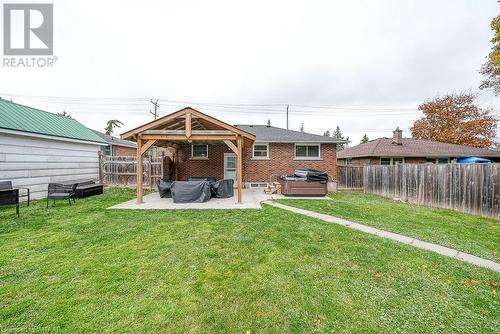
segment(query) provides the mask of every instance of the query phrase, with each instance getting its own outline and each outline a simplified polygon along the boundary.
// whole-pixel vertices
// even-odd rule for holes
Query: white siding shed
[[[99,152],[102,145],[108,145],[102,139],[80,123],[73,119],[0,99],[0,181],[11,181],[14,186],[30,188],[31,198],[46,198],[48,184],[80,180],[99,180]]]

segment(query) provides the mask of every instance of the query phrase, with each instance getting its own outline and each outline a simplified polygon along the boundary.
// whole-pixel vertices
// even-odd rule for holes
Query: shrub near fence
[[[402,164],[391,166],[385,166],[375,165],[363,166],[363,183],[365,192],[393,198],[399,198],[412,203],[434,207],[446,208],[491,218],[500,219],[500,164]]]

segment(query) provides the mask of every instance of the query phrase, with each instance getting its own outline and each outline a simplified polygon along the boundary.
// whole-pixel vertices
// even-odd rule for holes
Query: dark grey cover
[[[211,183],[211,191],[212,197],[221,198],[229,198],[234,196],[234,180],[230,179],[223,179],[225,180],[221,180]]]
[[[214,182],[217,180],[214,177],[210,176],[193,176],[189,178],[188,181],[205,181]]]
[[[161,198],[170,198],[172,197],[171,192],[172,181],[165,180],[163,179],[159,179],[157,182],[157,187],[159,194]]]
[[[200,203],[208,201],[211,197],[210,182],[206,181],[174,181],[172,184],[171,191],[174,204],[175,203]]]
[[[318,181],[322,183],[327,183],[328,179],[328,174],[325,172],[313,169],[300,168],[295,170],[294,175],[297,177],[299,177],[307,179],[307,181]]]

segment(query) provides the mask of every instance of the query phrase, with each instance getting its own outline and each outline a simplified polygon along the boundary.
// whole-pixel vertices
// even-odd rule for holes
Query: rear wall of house
[[[321,144],[321,159],[317,160],[295,160],[295,148],[294,144],[277,143],[269,143],[269,159],[263,160],[252,159],[252,146],[245,147],[243,165],[243,182],[271,182],[276,181],[279,176],[293,174],[293,171],[298,168],[310,168],[325,171],[329,174],[330,181],[337,181],[336,168],[337,164],[336,159],[336,144]],[[191,145],[179,145],[179,180],[186,180],[192,176],[212,176],[218,179],[224,179],[224,153],[234,153],[224,144],[212,144],[208,146],[208,159],[191,159]]]
[[[136,148],[127,147],[121,146],[115,146],[115,155],[118,156],[135,156],[137,155],[137,151]]]
[[[101,146],[80,143],[7,134],[0,134],[0,181],[12,181],[14,187],[29,187],[32,198],[41,198],[46,196],[48,182],[62,182],[84,179],[99,179],[99,171],[98,152]]]

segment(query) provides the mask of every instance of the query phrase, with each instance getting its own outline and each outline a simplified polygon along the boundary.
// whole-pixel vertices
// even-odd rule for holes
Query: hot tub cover
[[[174,181],[172,184],[171,191],[174,204],[175,203],[200,203],[208,201],[211,197],[210,183],[207,181]]]

